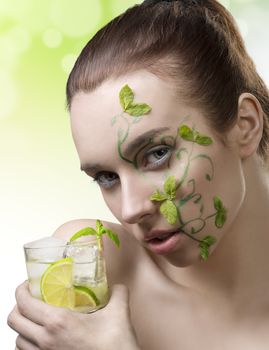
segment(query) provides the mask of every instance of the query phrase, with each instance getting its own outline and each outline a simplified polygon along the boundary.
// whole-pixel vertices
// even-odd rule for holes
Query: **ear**
[[[239,98],[238,101],[237,128],[238,132],[237,136],[237,142],[239,149],[239,153],[242,159],[245,159],[252,155],[257,151],[260,141],[262,137],[263,129],[263,111],[259,102],[256,97],[249,93],[242,93]]]

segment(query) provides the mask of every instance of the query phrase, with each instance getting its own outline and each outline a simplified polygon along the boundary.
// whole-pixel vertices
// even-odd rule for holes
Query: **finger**
[[[26,318],[19,313],[17,306],[15,306],[13,310],[10,314],[8,318],[8,324],[11,328],[24,337],[28,338],[28,339],[36,344],[38,343],[38,340],[44,332],[44,330],[42,326],[38,325],[31,321]]]
[[[32,343],[27,339],[20,335],[20,336],[17,337],[16,342],[16,349],[14,350],[40,350],[40,348],[36,346],[36,345]]]
[[[45,325],[52,315],[55,314],[57,307],[52,306],[38,299],[31,296],[29,289],[29,284],[27,280],[17,288],[16,293],[16,298],[19,311],[23,316],[37,324],[41,325]]]

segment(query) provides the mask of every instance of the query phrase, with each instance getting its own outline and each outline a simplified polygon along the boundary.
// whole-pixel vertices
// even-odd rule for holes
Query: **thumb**
[[[114,309],[115,307],[117,310],[122,309],[122,311],[127,311],[125,310],[129,308],[129,291],[127,287],[125,285],[121,284],[115,284],[114,286],[113,284],[111,291],[111,295],[109,303],[109,307]]]

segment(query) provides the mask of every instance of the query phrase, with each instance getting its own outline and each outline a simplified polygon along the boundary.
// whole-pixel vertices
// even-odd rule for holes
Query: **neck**
[[[166,275],[176,282],[212,299],[224,299],[229,300],[229,304],[235,304],[243,309],[248,305],[249,308],[263,307],[268,301],[267,293],[269,286],[269,260],[268,256],[269,238],[269,217],[268,213],[269,203],[269,193],[268,174],[258,169],[254,162],[250,162],[249,164],[245,165],[248,175],[246,179],[246,196],[241,208],[235,221],[229,231],[225,235],[207,262],[198,263],[198,264],[183,268],[177,268],[172,266],[163,260],[158,262]]]

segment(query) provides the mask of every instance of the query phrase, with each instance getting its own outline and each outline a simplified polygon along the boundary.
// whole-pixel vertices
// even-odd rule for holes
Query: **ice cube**
[[[85,242],[81,243],[72,243],[68,245],[66,250],[65,252],[66,256],[72,257],[75,263],[88,263],[95,262],[97,258],[98,254],[98,248],[97,243],[93,244],[88,242]]]
[[[62,258],[64,253],[65,248],[67,241],[65,240],[54,237],[46,237],[36,241],[30,242],[24,245],[27,261],[36,261],[49,262],[53,262]]]

